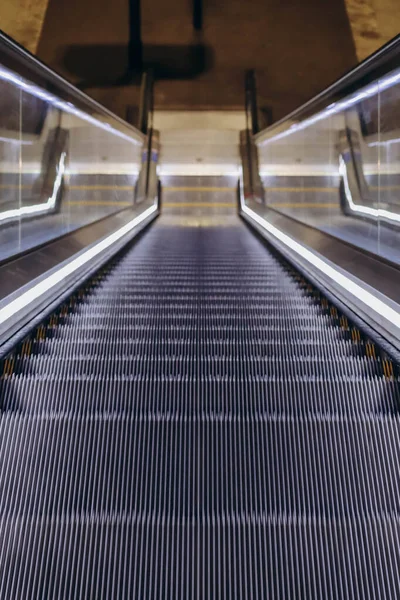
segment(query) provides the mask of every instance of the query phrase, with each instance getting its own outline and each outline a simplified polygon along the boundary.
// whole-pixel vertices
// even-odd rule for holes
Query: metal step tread
[[[127,252],[105,268],[24,341],[4,363],[0,386],[0,597],[15,598],[274,598],[400,598],[400,395],[398,367],[314,289],[243,227],[166,227],[156,224]]]

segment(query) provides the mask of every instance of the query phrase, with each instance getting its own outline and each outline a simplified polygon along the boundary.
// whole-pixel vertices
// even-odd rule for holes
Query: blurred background
[[[264,111],[267,124],[280,118],[303,103],[392,38],[398,33],[398,0],[246,0],[176,0],[172,3],[161,0],[115,0],[111,3],[107,0],[2,0],[0,7],[0,21],[2,30],[32,52],[39,58],[120,116],[136,123],[135,109],[138,105],[139,82],[134,73],[152,67],[156,72],[158,84],[155,93],[155,109],[241,109],[243,104],[243,71],[254,68],[257,76],[260,108]],[[197,20],[195,13],[199,6],[201,12]]]

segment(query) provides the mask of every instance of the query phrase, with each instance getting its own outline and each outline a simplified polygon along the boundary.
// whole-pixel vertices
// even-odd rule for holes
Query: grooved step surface
[[[400,598],[400,449],[398,369],[286,265],[282,263],[243,226],[164,228],[161,221],[79,295],[7,361],[0,383],[0,598],[286,598]]]

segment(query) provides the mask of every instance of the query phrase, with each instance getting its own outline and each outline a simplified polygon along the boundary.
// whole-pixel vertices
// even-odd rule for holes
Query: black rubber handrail
[[[104,117],[106,122],[112,122],[113,127],[117,128],[143,141],[143,135],[139,130],[122,119],[93,99],[46,65],[0,30],[0,68],[5,67],[16,74],[25,78],[42,89],[53,94],[63,101],[73,103],[75,107],[89,114],[93,114]]]
[[[373,54],[367,58],[332,84],[304,104],[256,135],[256,141],[259,142],[265,136],[270,136],[275,129],[282,129],[286,122],[298,121],[307,118],[325,108],[334,102],[338,102],[363,87],[375,81],[380,77],[395,69],[400,67],[400,34],[399,34]]]

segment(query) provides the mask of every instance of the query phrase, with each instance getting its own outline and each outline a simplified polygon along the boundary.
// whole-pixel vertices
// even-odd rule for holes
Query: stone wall
[[[48,4],[48,0],[1,0],[0,5],[0,20],[1,28],[4,32],[30,51],[35,53],[37,49]]]
[[[358,60],[361,61],[377,50],[388,41],[400,33],[400,7],[399,0],[346,0],[346,7],[353,35]]]

